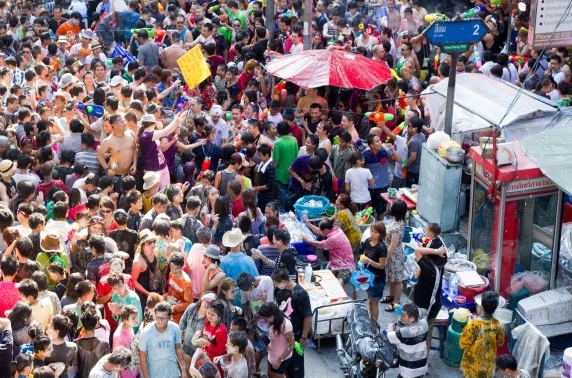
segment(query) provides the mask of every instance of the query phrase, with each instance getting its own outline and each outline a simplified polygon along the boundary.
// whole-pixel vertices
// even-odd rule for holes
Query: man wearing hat
[[[64,246],[59,237],[58,233],[51,231],[42,231],[40,234],[40,247],[42,251],[37,255],[36,260],[40,265],[43,271],[48,278],[48,284],[51,289],[56,286],[56,282],[50,279],[50,275],[48,273],[48,266],[54,262],[60,263],[66,270],[69,268],[69,258],[65,252],[64,254]]]
[[[95,39],[91,41],[90,46],[91,54],[85,58],[85,60],[86,68],[89,70],[91,66],[91,62],[95,59],[99,59],[100,61],[104,62],[108,61],[106,56],[102,51],[103,47],[97,39]]]
[[[56,52],[57,57],[59,57],[61,62],[65,62],[69,56],[69,52],[67,49],[70,45],[68,40],[66,36],[59,36],[56,42],[57,48],[57,54]]]
[[[12,177],[16,170],[16,164],[12,161],[7,159],[0,161],[0,200],[10,207],[12,207],[12,203],[17,193],[16,187],[16,183]]]
[[[211,118],[209,121],[209,125],[215,128],[216,132],[215,140],[215,144],[219,146],[225,145],[229,136],[228,125],[223,118],[224,113],[222,107],[219,105],[213,105],[210,112]]]
[[[241,273],[246,272],[254,276],[258,276],[258,271],[253,259],[242,252],[242,242],[244,241],[245,237],[239,228],[235,228],[223,234],[222,244],[229,249],[228,254],[221,259],[221,267],[227,276],[235,280],[236,280]],[[237,295],[236,299],[232,301],[233,305],[242,307],[240,295]]]
[[[90,44],[95,37],[94,33],[90,29],[86,29],[81,31],[81,41],[72,46],[70,50],[70,55],[78,55],[81,62],[85,63],[87,57],[92,53]]]

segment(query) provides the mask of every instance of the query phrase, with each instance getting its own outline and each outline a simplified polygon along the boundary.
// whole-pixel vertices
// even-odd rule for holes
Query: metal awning
[[[526,155],[537,164],[541,171],[566,193],[572,194],[572,129],[570,128],[548,130],[523,138],[522,145]]]

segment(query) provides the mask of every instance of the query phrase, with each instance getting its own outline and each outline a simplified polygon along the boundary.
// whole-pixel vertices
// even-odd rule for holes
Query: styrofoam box
[[[519,301],[518,306],[519,311],[526,320],[536,326],[561,323],[569,321],[572,321],[572,294],[565,288],[561,288],[543,292],[526,298]]]

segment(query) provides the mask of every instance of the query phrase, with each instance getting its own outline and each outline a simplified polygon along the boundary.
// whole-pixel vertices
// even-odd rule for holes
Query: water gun
[[[265,108],[261,113],[259,117],[260,121],[263,122],[264,122],[264,121],[267,116],[269,112],[269,109],[267,108]]]
[[[104,113],[104,107],[99,105],[92,104],[77,103],[76,108],[86,113],[87,115],[96,117],[98,118],[103,117]]]
[[[501,6],[503,4],[504,0],[490,0],[490,6],[494,8],[494,7]]]
[[[356,217],[358,217],[358,225],[365,225],[368,219],[372,214],[373,213],[373,209],[371,206],[367,206],[365,209],[357,214],[356,213]]]
[[[424,19],[427,22],[442,21],[449,20],[449,19],[446,15],[438,13],[433,13],[426,15]]]
[[[463,19],[472,18],[476,17],[478,13],[484,12],[486,9],[486,8],[483,4],[479,4],[473,8],[466,11],[460,15],[460,18]]]
[[[407,164],[407,159],[405,158],[403,158],[401,162],[401,167],[402,165],[401,171],[404,179],[405,178],[407,177],[407,168],[405,166],[406,162]]]
[[[407,105],[406,102],[406,97],[407,97],[404,91],[400,89],[398,91],[398,102],[399,106],[401,109],[401,113],[404,117],[405,115]]]
[[[279,100],[281,91],[285,88],[286,84],[286,80],[282,80],[277,84],[275,85],[273,93],[273,98],[276,102],[277,101]]]
[[[137,34],[139,30],[146,30],[149,38],[153,38],[158,37],[156,38],[161,38],[168,32],[165,30],[157,30],[153,28],[145,28],[141,29],[131,29],[131,33],[133,34]]]
[[[294,349],[297,354],[301,356],[305,355],[304,354],[304,347],[297,341],[296,340]]]
[[[226,112],[224,115],[224,119],[225,117],[226,121],[230,121],[232,118],[232,114],[231,112]]]
[[[336,135],[333,140],[333,145],[338,145],[340,141],[340,139],[339,135]]]
[[[411,238],[414,240],[423,244],[427,244],[430,240],[430,238],[426,237],[424,233],[420,232],[411,232]]]
[[[380,18],[379,16],[381,26],[385,28],[386,27],[388,26],[388,19],[387,8],[385,7],[381,7],[380,10]]]
[[[53,70],[57,72],[58,71],[60,67],[61,61],[60,57],[56,57],[50,65]]]
[[[289,10],[286,12],[278,15],[278,19],[286,18],[290,18],[296,15],[294,11],[293,10]]]
[[[107,59],[106,61],[106,65],[108,68],[112,66],[113,64],[113,59]]]
[[[215,13],[216,12],[220,10],[218,9],[224,9],[226,6],[226,4],[219,4],[221,5],[217,5],[209,7],[208,9],[211,13]]]
[[[366,112],[365,115],[370,121],[379,122],[381,122],[390,121],[394,119],[394,115],[390,114],[391,113],[373,112]]]
[[[530,58],[529,57],[519,56],[512,54],[511,56],[510,54],[509,60],[515,64],[526,64]]]
[[[404,129],[405,127],[405,122],[403,122],[400,124],[392,130],[392,134],[395,135],[400,135]],[[392,138],[389,135],[386,139],[386,143],[392,142],[391,141]]]
[[[438,72],[439,64],[439,56],[437,53],[434,58],[434,67],[433,67],[435,72]]]
[[[478,70],[482,65],[482,60],[480,54],[478,50],[475,45],[473,50],[474,58],[475,65]]]

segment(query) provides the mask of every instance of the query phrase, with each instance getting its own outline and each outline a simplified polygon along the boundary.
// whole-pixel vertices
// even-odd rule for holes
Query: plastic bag
[[[523,277],[522,282],[524,286],[530,293],[535,294],[540,292],[544,290],[548,285],[548,280],[544,277],[540,271],[536,271],[534,272],[530,272],[526,273]]]
[[[415,259],[415,254],[410,254],[406,259],[404,265],[404,272],[407,279],[411,279],[411,278],[415,277],[416,273],[419,268],[419,267]]]
[[[464,308],[456,308],[458,309],[453,310],[453,319],[462,323],[467,323],[469,319],[471,314],[469,310]]]
[[[508,291],[509,291],[510,294],[515,294],[521,291],[523,287],[523,277],[529,272],[521,272],[514,274],[511,278],[511,283]]]
[[[429,136],[427,140],[427,146],[431,149],[436,150],[444,143],[449,141],[451,136],[447,135],[444,131],[436,131],[436,132],[430,135]]]

